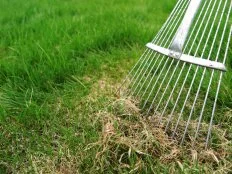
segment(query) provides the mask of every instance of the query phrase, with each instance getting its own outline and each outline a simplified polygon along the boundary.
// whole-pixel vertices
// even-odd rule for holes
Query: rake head
[[[140,101],[140,107],[145,115],[153,115],[157,121],[157,125],[162,126],[165,130],[172,138],[179,137],[179,141],[182,145],[187,138],[192,140],[193,144],[198,141],[204,141],[206,149],[210,141],[214,118],[217,114],[216,109],[216,105],[218,98],[223,74],[226,70],[225,63],[227,58],[232,30],[230,22],[231,0],[179,0],[167,20],[153,40],[145,46],[148,47],[134,66],[124,81],[120,89],[127,89],[126,94]]]

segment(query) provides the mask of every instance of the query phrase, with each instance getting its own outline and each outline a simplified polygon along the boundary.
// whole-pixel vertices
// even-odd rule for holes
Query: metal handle
[[[193,22],[199,8],[202,1],[203,0],[191,0],[190,4],[189,5],[185,15],[178,30],[170,47],[171,50],[175,52],[180,53],[182,53],[182,51],[184,44],[186,40],[191,26]],[[181,54],[179,54],[178,58],[179,56],[180,58]]]

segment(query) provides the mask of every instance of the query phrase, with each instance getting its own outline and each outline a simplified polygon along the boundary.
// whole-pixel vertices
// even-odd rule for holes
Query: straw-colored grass
[[[164,131],[162,127],[157,127],[156,116],[152,116],[144,117],[140,114],[140,110],[136,106],[137,103],[132,100],[117,96],[108,100],[109,104],[97,113],[95,118],[93,121],[94,124],[101,124],[101,129],[99,139],[95,142],[88,145],[85,150],[90,151],[96,151],[93,168],[97,169],[102,172],[110,171],[109,169],[114,171],[135,173],[139,172],[162,172],[167,171],[172,173],[181,172],[193,172],[195,171],[208,173],[217,171],[223,172],[227,172],[231,171],[232,164],[230,160],[231,144],[225,136],[224,131],[216,126],[214,128],[214,133],[219,137],[217,141],[217,147],[206,150],[205,151],[204,144],[197,143],[193,148],[190,139],[184,146],[179,146],[178,141],[170,138]],[[108,90],[103,89],[98,95],[104,95],[104,91],[112,91],[110,85]],[[183,121],[179,129],[183,129],[185,124]],[[112,97],[113,93],[107,95]]]

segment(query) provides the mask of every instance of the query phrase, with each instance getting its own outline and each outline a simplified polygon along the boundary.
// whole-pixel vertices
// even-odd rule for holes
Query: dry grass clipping
[[[97,148],[99,152],[96,153],[94,166],[103,172],[110,168],[117,171],[124,171],[124,168],[131,172],[142,172],[144,168],[146,168],[151,164],[148,164],[146,159],[150,158],[158,163],[171,165],[172,164],[177,167],[172,168],[172,172],[184,170],[183,163],[187,162],[189,166],[197,164],[199,165],[206,166],[205,172],[217,171],[220,173],[226,173],[231,171],[232,163],[229,161],[231,153],[231,149],[229,141],[222,135],[223,131],[218,128],[216,129],[219,137],[218,144],[216,149],[204,150],[204,145],[196,144],[197,148],[192,148],[191,141],[181,147],[178,145],[178,141],[173,140],[165,133],[163,128],[157,126],[155,117],[144,117],[140,114],[140,110],[137,106],[137,102],[135,100],[116,97],[110,99],[110,103],[107,107],[97,113],[95,122],[101,122],[102,128],[98,142],[89,144],[86,149],[86,151],[90,150],[93,148]],[[116,89],[114,87],[112,91],[112,85],[110,85],[108,90],[100,88],[102,93],[108,91],[110,93]],[[183,123],[179,125],[186,125]]]

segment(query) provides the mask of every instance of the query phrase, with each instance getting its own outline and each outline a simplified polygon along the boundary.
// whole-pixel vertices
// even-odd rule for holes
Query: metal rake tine
[[[207,135],[205,149],[206,149],[208,148],[209,140],[211,133],[212,128],[213,120],[215,113],[217,101],[220,88],[221,84],[222,78],[223,73],[221,72],[219,80],[218,88],[217,89],[214,103],[213,108],[212,114],[211,117],[209,126],[208,130],[208,134]]]
[[[166,65],[168,61],[168,59],[167,59],[160,73],[153,86],[149,94],[149,95],[143,105],[143,106],[142,108],[143,110],[146,105],[155,87],[160,77],[160,76],[162,73],[164,69],[164,68]],[[161,64],[165,57],[166,56],[162,56],[162,59],[156,70],[156,71],[153,75],[153,76],[149,82],[149,83],[142,96],[142,98],[143,98],[151,84],[151,83],[153,80],[158,69],[159,69],[159,65]],[[174,32],[174,28],[175,29],[180,19],[179,19],[175,26],[175,27],[174,27],[172,32]],[[183,16],[184,11],[182,14]]]
[[[154,76],[159,68],[164,58],[164,57],[163,55],[162,59],[159,64],[158,67],[157,67],[155,72],[147,87],[144,92],[141,98],[143,98],[148,88],[149,88],[150,84],[154,78]],[[176,26],[175,24],[175,28],[174,26],[172,31],[173,33]],[[173,24],[172,24],[170,28],[172,28]],[[168,41],[170,38],[170,37],[166,40]],[[167,41],[165,44],[166,46]],[[144,108],[143,106],[142,110]],[[181,11],[180,9],[179,12]],[[179,14],[178,12],[178,14],[177,17]],[[178,21],[177,24],[179,21],[178,19]],[[182,13],[181,15],[183,15]],[[181,6],[181,8],[182,8],[182,7]],[[174,21],[175,23],[175,20]],[[169,44],[169,46],[170,46],[170,45]],[[144,106],[145,106],[145,105],[144,104]]]
[[[196,67],[198,68],[196,68],[194,76],[193,76],[191,84],[186,97],[184,103],[183,108],[182,106],[181,113],[179,115],[174,131],[172,135],[173,138],[174,136],[176,131],[179,124],[181,118],[183,114],[183,112],[185,108],[187,101],[189,98],[190,93],[192,89],[194,82],[196,78],[197,72],[198,74],[199,66]],[[202,57],[203,57],[207,43],[208,43],[210,34],[211,34],[211,31],[208,35],[207,42],[206,42],[204,50],[201,56]],[[216,2],[218,1],[215,0],[214,5],[211,11],[210,16],[212,16],[213,11],[216,5]],[[210,21],[210,17],[209,16],[207,23]],[[206,31],[207,27],[205,27],[204,31]],[[197,46],[200,47],[200,44]],[[208,26],[207,24],[206,26]]]
[[[136,89],[135,87],[133,94],[132,92],[133,97],[135,94],[135,97],[137,97],[139,92],[138,91],[136,95],[136,91],[139,85],[143,78],[146,74],[149,69],[149,67],[151,66],[152,62],[151,60],[150,63],[145,71],[142,76],[141,78],[140,76],[139,82],[137,84]],[[157,57],[156,57],[157,54],[156,52],[152,57],[152,59],[155,59],[155,56],[156,58],[155,62],[153,64],[151,69],[150,67],[151,70],[147,73],[149,74],[152,70],[154,66],[154,64],[155,66],[160,56]],[[147,75],[147,77],[144,81],[144,82],[140,88],[139,90],[140,92],[140,90],[143,86],[143,84],[147,81],[145,80],[149,77]]]
[[[183,0],[180,1],[179,0],[176,6],[175,6],[173,11],[171,13],[166,21],[159,31],[158,33],[152,41],[152,43],[154,43],[163,31],[166,26],[167,23],[171,20],[173,16],[176,12],[178,9],[180,4]],[[117,92],[118,93],[121,89],[125,83],[128,78],[129,80],[129,77],[132,73],[136,67],[138,65],[139,65],[140,62],[147,51],[149,51],[149,50],[147,47],[146,49],[140,58],[137,62],[129,72],[128,74],[122,83]]]
[[[200,125],[202,118],[204,110],[206,105],[206,100],[207,102],[209,92],[211,85],[212,81],[215,71],[214,69],[211,75],[209,85],[207,89],[206,95],[204,101],[203,108],[202,106],[201,114],[200,114],[198,123],[197,128],[194,139],[194,144],[197,138],[200,127]],[[229,46],[229,42],[231,35],[232,30],[229,34],[228,39],[229,37],[228,43],[227,41],[227,46],[226,50],[228,51]],[[223,38],[224,36],[221,39],[219,48],[220,46],[221,48],[222,41],[223,43]],[[220,51],[220,49],[219,49],[217,54],[217,58],[218,58]],[[229,16],[230,12],[229,11],[227,18],[229,18]],[[223,34],[225,31],[226,27],[224,27],[224,29]],[[224,62],[225,64],[225,59]]]
[[[197,73],[195,73],[193,77],[193,79],[187,94],[183,105],[180,114],[179,112],[179,117],[178,117],[176,125],[173,132],[172,137],[173,138],[179,125],[180,120],[183,114],[184,109],[187,101],[189,98],[190,93],[194,83],[194,81],[196,77]],[[195,72],[197,72],[199,67],[198,66]]]
[[[194,109],[194,107],[198,98],[199,93],[201,88],[201,85],[205,76],[205,74],[206,68],[204,68],[203,74],[201,79],[200,84],[197,91],[193,104],[188,118],[186,126],[184,132],[181,142],[181,146],[183,144],[187,131],[188,127],[190,123],[190,119],[191,120]]]
[[[189,116],[186,127],[185,128],[184,134],[182,139],[181,144],[183,144],[187,131],[188,127],[190,123],[191,118],[193,113],[194,107],[198,98],[199,94],[202,84],[203,81],[205,76],[206,68],[205,66],[203,72],[203,73],[200,81],[196,95],[192,106],[191,111],[189,115]],[[223,9],[223,13],[221,13],[221,16],[219,22],[220,20],[220,24],[218,24],[215,36],[214,37],[210,52],[209,51],[208,59],[210,59],[214,46],[219,29],[220,29],[221,23],[222,18],[225,11],[226,6],[227,4],[227,0],[226,0],[226,4],[225,2]],[[216,18],[222,3],[222,0],[221,0],[218,6],[218,8],[215,14],[214,20],[211,28],[209,34],[210,35],[212,31],[213,27],[213,26],[215,23]],[[219,52],[216,57],[216,60],[214,61],[217,61],[219,54]],[[219,51],[221,47],[221,46],[220,44]],[[225,31],[224,29],[223,36]],[[209,84],[208,87],[210,86]],[[203,106],[204,108],[204,105]]]
[[[184,87],[190,72],[190,71],[192,67],[192,63],[189,67],[188,72],[187,70],[186,76],[184,80],[180,90],[177,98],[173,108],[167,122],[165,130],[167,130],[168,127],[171,121],[175,110],[178,102],[182,93]],[[203,21],[204,21],[209,10],[210,6],[213,1],[211,0],[210,1],[207,7],[206,11],[200,24],[200,27],[199,27],[195,38],[194,39],[193,43],[195,43],[196,40],[198,35],[200,34],[200,31],[203,25]],[[204,31],[201,38],[199,43],[201,43],[203,38],[203,36],[205,33],[205,31]],[[198,51],[199,47],[198,47],[195,52],[194,56],[196,56],[196,55]],[[193,47],[193,45],[192,43],[189,53],[189,55]]]
[[[162,120],[162,118],[166,110],[170,100],[176,88],[180,78],[184,69],[186,65],[186,62],[184,62],[184,64],[182,66],[181,71],[180,71],[176,81],[173,88],[171,92],[164,108],[161,114],[159,119],[158,124],[160,124]],[[206,0],[202,8],[202,10],[201,10],[197,20],[190,35],[185,47],[184,50],[184,52],[187,47],[193,35],[199,21],[205,8],[207,1],[208,0]],[[165,133],[167,130],[167,126],[165,129]],[[189,52],[190,53],[192,49],[192,47]]]
[[[145,61],[147,55],[147,53],[148,55],[151,50],[147,48],[140,58],[130,71],[122,83],[121,87],[117,90],[120,91],[120,90],[123,86],[125,83],[128,78],[129,80],[129,77],[135,69],[138,64],[139,66],[139,67],[134,75],[131,80],[129,84],[130,85],[136,75],[137,72],[143,64],[144,60]],[[152,42],[154,42],[156,39],[157,41],[157,39],[163,31],[164,26],[163,26],[160,31],[159,31],[157,35],[153,40]],[[139,62],[142,61],[141,63]]]
[[[145,67],[148,61],[149,63],[149,61],[152,62],[152,60],[149,60],[153,52],[154,54],[154,51],[153,51],[152,51],[149,56],[148,59],[147,56],[146,57],[144,60],[146,59],[147,58],[147,60],[145,62],[142,67],[142,63],[141,65],[137,70],[135,75],[134,76],[135,78],[136,74],[137,76],[132,85],[130,88],[133,90],[133,88],[139,78]],[[138,72],[140,74],[137,75]]]
[[[144,53],[142,55],[137,62],[130,71],[123,81],[121,85],[117,91],[116,93],[120,93],[119,92],[124,85],[126,81],[127,79],[128,81],[129,77],[132,73],[136,67],[138,64],[139,66],[139,63],[142,59],[145,54],[149,49],[146,49]]]
[[[165,95],[168,88],[173,78],[174,74],[175,74],[180,62],[180,60],[179,60],[176,65],[173,71],[171,76],[170,77],[168,82],[163,93],[162,94],[162,95],[159,101],[157,106],[156,107],[155,112],[154,110],[154,115],[156,113],[159,107],[164,96]],[[161,86],[160,86],[159,90],[158,90],[156,95],[159,93]],[[166,78],[166,74],[165,77],[163,78]],[[162,82],[161,85],[163,84]],[[155,101],[155,96],[154,99]]]
[[[130,87],[133,91],[132,94],[128,94],[131,95],[133,95],[135,92],[137,88],[137,87],[139,84],[142,78],[141,76],[144,71],[145,74],[147,70],[151,64],[153,60],[154,58],[155,60],[155,56],[152,57],[153,52],[154,53],[157,54],[156,52],[152,51],[147,59],[147,60],[141,69],[138,75],[137,76],[137,77],[131,87]],[[148,67],[146,69],[145,67],[148,62],[150,63],[146,66]],[[137,84],[136,88],[133,90],[134,87],[134,85],[135,85]],[[139,83],[138,81],[139,79]]]
[[[168,121],[166,125],[165,130],[166,131],[169,125],[172,120],[173,115],[175,110],[177,106],[177,104],[179,100],[183,90],[185,84],[188,76],[192,66],[191,64],[188,70],[187,74],[182,85],[177,98],[173,108],[170,115],[169,116]]]
[[[139,78],[144,69],[146,64],[148,61],[146,61],[146,62],[141,69],[139,67],[138,70],[140,69],[139,74],[131,87],[132,90],[138,79],[140,79],[140,80],[143,78]],[[173,21],[170,27],[171,29],[174,23],[175,25],[176,19],[177,19],[179,14],[181,10],[179,12],[178,10],[178,12]],[[166,38],[169,32],[167,31],[164,37],[165,38]],[[159,42],[162,37],[164,33],[159,37],[161,38],[157,41]],[[185,3],[184,1],[183,6],[181,6],[181,9],[182,9],[185,4]],[[167,38],[167,43],[168,41],[170,38],[170,36],[168,40]],[[150,55],[148,59],[149,59],[151,55]],[[150,65],[149,63],[148,67]],[[161,45],[163,42],[162,40],[162,42]]]
[[[182,0],[178,1],[178,2],[171,13],[168,17],[168,18],[164,24],[161,28],[158,33],[152,41],[152,43],[155,43],[158,38],[159,36],[160,38],[161,33],[166,31],[165,26],[167,28],[169,26],[169,22],[173,19],[171,18],[174,17],[176,12],[177,12],[179,7],[183,0]]]
[[[164,109],[163,110],[162,114],[160,116],[158,123],[159,125],[161,122],[161,120],[166,109],[175,89],[180,77],[183,71],[186,64],[186,62],[184,62],[183,67],[182,65],[181,71],[180,71],[176,81],[172,90],[167,101]],[[184,52],[188,45],[190,41],[197,26],[197,24],[200,18],[205,7],[207,1],[206,0],[201,11],[196,22],[190,35],[188,39],[185,47],[183,52]],[[157,111],[162,100],[168,88],[173,76],[174,75],[176,70],[179,65],[179,62],[178,62],[172,74],[170,79],[169,80],[159,102],[155,110],[155,112]]]
[[[203,115],[204,110],[206,105],[206,101],[207,101],[210,88],[211,87],[212,79],[214,75],[215,70],[213,70],[210,80],[206,95],[205,96],[204,103],[202,108],[201,113],[199,117],[199,118],[196,131],[193,141],[193,145],[195,145],[195,142],[197,138],[201,123]]]
[[[159,56],[155,59],[157,60],[155,61],[150,69],[150,72],[149,70],[148,74],[144,81],[140,87],[139,90],[136,94],[132,94],[135,95],[135,97],[138,97],[141,91],[144,86],[144,85],[146,82],[149,76],[148,75],[151,74],[151,73],[153,70],[159,59],[160,55],[157,55]],[[154,55],[154,56],[155,57],[157,54]],[[138,87],[137,85],[136,90]],[[142,76],[141,80],[143,78]]]
[[[162,56],[162,58],[160,62],[159,63],[158,68],[156,68],[155,72],[154,72],[152,77],[149,82],[149,83],[146,88],[144,92],[143,93],[141,98],[143,98],[151,84],[151,83],[153,80],[155,76],[155,75],[159,69],[163,61],[165,56]],[[146,101],[143,106],[142,108],[143,110],[145,106],[147,102],[147,101]],[[167,59],[163,67],[165,67],[168,60]],[[155,82],[155,84],[154,87],[156,84]]]
[[[211,136],[212,125],[215,113],[216,107],[218,96],[220,89],[222,79],[223,71],[222,73],[221,71],[220,76],[217,89],[215,98],[212,112],[210,123],[208,130],[208,132],[206,140],[206,144],[205,148],[209,147],[208,146],[209,140],[210,134]],[[223,63],[225,64],[228,53],[231,37],[232,31],[232,26],[231,24],[230,29],[229,35],[228,39],[225,53]],[[228,15],[229,17],[230,13],[232,6],[232,2],[231,0],[230,9]]]
[[[141,81],[144,77],[148,70],[152,62],[153,61],[151,61],[147,68],[144,72],[142,76],[141,77],[140,79],[139,77],[139,82],[138,82],[136,87],[133,93],[131,94],[134,95],[135,95],[137,89]],[[158,60],[160,56],[160,55],[159,53],[158,57],[157,57],[155,62],[150,70],[151,71],[147,74],[151,74],[150,73],[153,69]],[[139,90],[139,92],[137,92],[136,96],[136,98],[143,87],[148,77],[148,75],[146,79],[144,82],[141,86]],[[170,27],[170,29],[172,28],[173,24],[175,24],[176,21],[174,20],[176,20],[180,12],[181,11],[179,11],[176,17],[176,18],[174,18],[173,22]],[[163,41],[159,44],[162,45],[169,32],[166,32],[166,36],[165,34]],[[168,42],[168,40],[171,38],[168,38],[164,44],[164,46],[166,46]],[[154,58],[157,54],[156,52],[155,55],[153,56]],[[185,4],[184,2],[183,7]]]
[[[148,51],[140,65],[137,69],[135,73],[131,79],[130,83],[127,85],[130,86],[132,82],[132,84],[134,84],[136,80],[137,78],[137,74],[141,72],[140,71],[144,68],[140,68],[143,67],[146,65],[147,61],[149,61],[149,56],[148,58],[146,57],[150,54],[151,56],[151,52],[154,52],[152,50],[148,50]],[[135,81],[134,80],[135,77]]]
[[[153,43],[156,42],[157,39],[158,41],[159,42],[165,32],[168,27],[170,23],[167,22],[168,26],[167,24],[166,28],[164,27],[165,28],[164,31],[160,32],[159,33],[157,38],[152,41]],[[142,63],[140,65],[136,72],[132,78],[131,82],[132,80],[133,82],[133,80],[137,74],[139,70],[144,69],[140,67],[142,66],[144,61],[146,60],[144,59]],[[174,14],[176,13],[172,14],[169,16],[170,21],[173,16],[174,18]],[[179,4],[175,7],[179,7],[180,4]],[[151,51],[148,49],[146,49],[150,51],[149,52]]]
[[[174,92],[179,80],[181,76],[183,71],[186,64],[187,63],[184,63],[178,76],[173,88],[169,97],[163,110],[158,121],[158,124],[161,124],[162,118],[166,110],[170,100]],[[165,129],[165,133],[167,130],[167,126]],[[157,108],[156,111],[158,108],[157,106]]]
[[[163,79],[154,97],[153,98],[152,102],[147,112],[148,115],[149,113],[150,112],[155,101],[157,96],[158,96],[160,90],[164,82],[165,81],[168,74],[174,62],[174,59],[173,59],[169,66],[167,71],[164,77],[163,78]],[[178,63],[179,65],[179,60]]]
[[[177,4],[175,6],[173,10],[164,24],[161,28],[160,30],[163,29],[163,33],[164,32],[165,32],[169,25],[171,20],[175,17],[176,14],[179,10],[181,3],[185,0],[179,0]],[[152,43],[155,43],[157,41],[154,39],[153,38]],[[164,31],[163,27],[164,28],[166,29]],[[160,31],[158,32],[160,33]]]

